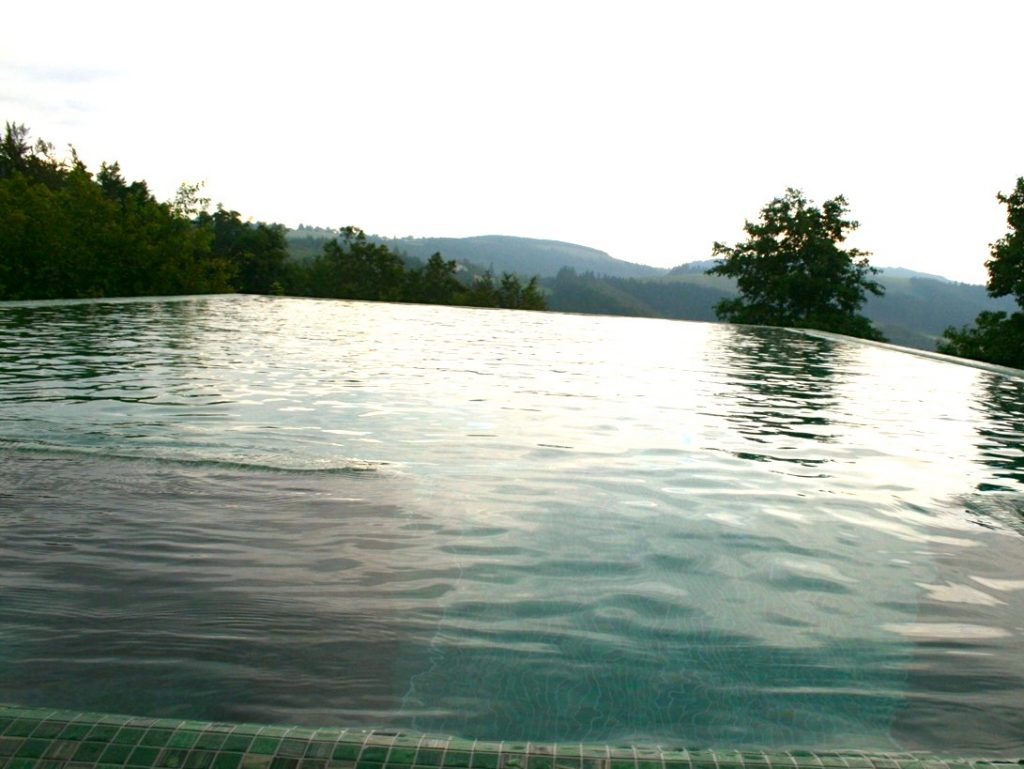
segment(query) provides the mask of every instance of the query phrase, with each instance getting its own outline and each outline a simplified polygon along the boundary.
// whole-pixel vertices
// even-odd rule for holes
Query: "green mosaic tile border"
[[[945,758],[917,753],[879,754],[856,751],[771,753],[706,750],[656,746],[614,746],[520,742],[488,742],[414,733],[401,730],[324,728],[202,722],[99,714],[0,705],[0,769],[1012,769],[1019,769],[1024,761]]]

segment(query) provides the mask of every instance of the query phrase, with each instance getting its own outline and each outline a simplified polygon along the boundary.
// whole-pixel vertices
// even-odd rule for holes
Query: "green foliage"
[[[422,269],[413,270],[408,274],[407,300],[427,304],[456,304],[463,291],[463,287],[456,277],[457,263],[453,260],[445,261],[440,253],[434,253]]]
[[[458,266],[435,253],[425,264],[408,270],[402,257],[378,240],[369,239],[359,228],[346,227],[328,241],[319,240],[320,252],[302,261],[290,260],[284,226],[244,221],[239,213],[220,206],[211,214],[200,184],[182,184],[173,203],[157,202],[144,181],[126,182],[117,163],[103,164],[94,178],[73,152],[70,163],[55,160],[51,145],[41,141],[32,146],[26,127],[7,122],[0,144],[0,299],[23,299],[157,295],[238,291],[262,294],[290,294],[383,301],[409,301],[534,309],[547,308],[535,277],[524,286],[516,275],[505,273],[497,287],[492,281],[466,287],[456,277]],[[306,234],[319,237],[325,232],[308,228]]]
[[[239,213],[219,206],[212,215],[202,211],[195,219],[197,226],[212,233],[211,249],[213,254],[231,265],[233,287],[241,293],[272,294],[276,283],[280,287],[280,281],[285,278],[285,263],[288,254],[283,225],[243,222]],[[179,192],[179,202],[186,187],[184,184]]]
[[[1024,368],[1024,311],[1008,314],[1004,312],[983,312],[977,317],[974,327],[947,328],[938,349],[944,353],[1017,368]],[[990,246],[991,258],[985,263],[989,273],[988,292],[992,297],[1013,296],[1019,307],[1024,307],[1024,177],[1019,177],[1013,192],[1008,195],[997,194],[997,200],[1007,206],[1008,233]]]
[[[944,340],[938,344],[938,352],[1018,368],[1024,369],[1024,313],[1018,312],[1008,316],[1006,312],[982,312],[977,318],[974,326],[964,326],[959,329],[951,327],[946,330]]]
[[[547,310],[547,304],[539,286],[538,278],[534,275],[524,287],[517,275],[507,272],[503,273],[499,282],[495,283],[493,274],[489,271],[476,278],[464,297],[463,303],[471,306],[484,307],[498,307],[510,309],[539,310]]]
[[[117,164],[103,164],[94,178],[74,154],[70,163],[57,161],[44,141],[29,149],[26,128],[8,123],[0,151],[0,298],[13,299],[116,296],[219,292],[230,290],[230,265],[210,251],[208,235],[169,206],[154,199],[144,182],[126,183]]]
[[[405,280],[404,269],[401,259],[386,247],[368,240],[364,232],[354,226],[341,229],[341,239],[335,238],[326,243],[321,254],[315,258],[310,267],[306,282],[309,296],[345,298],[379,301],[398,301],[402,299],[403,287]]]
[[[467,287],[455,277],[459,267],[454,260],[447,261],[437,252],[421,267],[406,268],[402,257],[380,241],[371,238],[358,228],[349,226],[341,229],[339,238],[334,238],[323,244],[321,253],[310,260],[292,263],[288,281],[284,284],[285,292],[309,296],[368,300],[462,305],[516,309],[545,310],[546,306],[537,278],[531,278],[524,287],[519,277],[511,273],[504,273],[499,284],[495,284],[493,276],[489,272],[475,280]]]
[[[993,296],[1013,295],[1020,306],[1024,307],[1024,177],[1019,177],[1014,190],[1010,195],[997,194],[997,199],[1007,207],[1007,219],[1009,232],[991,246],[991,259],[986,262],[989,273],[988,287],[989,293]]]
[[[878,272],[867,261],[867,254],[856,249],[844,249],[839,246],[859,224],[846,218],[847,206],[842,195],[826,202],[819,208],[812,205],[798,190],[788,189],[783,197],[775,199],[762,209],[759,221],[745,224],[746,240],[733,246],[715,242],[713,254],[723,260],[708,273],[735,278],[740,294],[739,298],[720,300],[715,309],[719,319],[740,323],[813,328],[877,340],[884,339],[868,319],[858,314],[868,292],[878,295],[884,293],[881,285],[868,277]]]

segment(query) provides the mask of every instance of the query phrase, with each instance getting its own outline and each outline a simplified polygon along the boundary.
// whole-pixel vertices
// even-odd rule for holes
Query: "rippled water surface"
[[[209,719],[389,725],[483,738],[771,747],[917,749],[1014,754],[1024,747],[1024,380],[889,349],[780,330],[648,320],[275,298],[217,297],[170,300],[0,305],[0,702]]]

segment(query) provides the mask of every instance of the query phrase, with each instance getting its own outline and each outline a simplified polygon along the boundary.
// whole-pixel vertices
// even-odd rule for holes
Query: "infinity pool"
[[[0,702],[188,719],[389,726],[490,740],[679,742],[716,747],[910,749],[1016,755],[1024,742],[1024,379],[877,346],[783,330],[636,319],[278,298],[216,297],[166,300],[0,304]]]

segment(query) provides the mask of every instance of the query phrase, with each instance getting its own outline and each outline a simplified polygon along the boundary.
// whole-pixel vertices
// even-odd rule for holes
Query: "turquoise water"
[[[914,749],[1015,754],[1024,741],[1024,380],[880,347],[780,330],[650,320],[278,298],[218,298],[0,305],[0,702],[200,719],[389,725],[487,739],[612,742],[625,740],[724,747]]]

